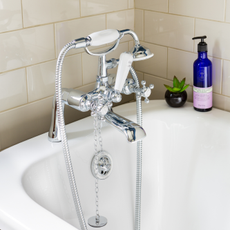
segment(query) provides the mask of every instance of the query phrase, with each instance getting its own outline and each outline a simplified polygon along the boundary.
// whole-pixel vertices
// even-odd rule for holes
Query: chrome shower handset
[[[85,47],[85,51],[89,54],[93,56],[104,56],[111,52],[117,48],[121,39],[124,35],[117,30],[113,29],[106,29],[108,30],[104,30],[96,32],[95,32],[87,36],[87,38],[86,38],[88,42],[87,46]],[[111,47],[104,51],[98,52],[98,53],[96,52],[94,53],[90,51],[87,47],[90,46],[94,47],[99,46],[105,45],[111,43],[114,42],[116,43]]]
[[[119,38],[120,34],[118,31],[119,30],[112,29],[108,29],[106,30],[95,32],[89,35],[88,37],[90,41],[90,45],[93,46],[98,46],[110,43],[115,41]]]

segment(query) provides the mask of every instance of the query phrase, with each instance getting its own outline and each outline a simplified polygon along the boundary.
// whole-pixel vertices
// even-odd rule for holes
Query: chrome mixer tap
[[[153,56],[150,50],[140,45],[137,35],[132,30],[123,30],[119,31],[117,30],[109,29],[93,33],[87,37],[78,39],[75,40],[65,46],[60,53],[57,63],[56,74],[56,93],[53,101],[52,120],[49,132],[49,140],[53,142],[58,142],[62,140],[59,128],[57,109],[58,105],[58,101],[61,102],[59,106],[62,108],[62,114],[64,110],[64,104],[83,112],[90,111],[92,116],[98,115],[103,120],[115,127],[124,134],[129,142],[134,142],[140,140],[146,136],[144,129],[139,125],[117,114],[113,113],[112,109],[113,103],[120,102],[122,98],[121,93],[129,94],[134,93],[146,97],[146,101],[151,92],[152,86],[141,89],[138,87],[134,80],[126,80],[129,71],[133,61],[144,60]],[[84,48],[87,53],[94,56],[98,56],[99,60],[98,65],[98,72],[94,91],[86,93],[76,89],[71,89],[61,88],[61,71],[64,57],[69,50],[75,48]],[[122,37],[127,34],[131,35],[135,42],[134,48],[128,53],[122,53],[119,59],[106,60],[106,55],[117,48]],[[97,46],[104,45],[112,42],[116,42],[113,46],[103,52],[97,53],[93,53],[87,48],[90,46]],[[108,69],[114,68],[118,65],[116,80],[111,79],[107,72]]]

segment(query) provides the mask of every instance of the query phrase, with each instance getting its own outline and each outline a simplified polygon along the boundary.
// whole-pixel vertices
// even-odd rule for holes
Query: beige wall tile
[[[230,111],[230,98],[222,95],[216,94],[214,92],[213,97],[213,107],[223,110],[228,111]]]
[[[144,11],[142,10],[135,9],[135,32],[137,35],[139,39],[139,40],[143,40],[144,38],[143,33],[144,33],[143,29],[144,31]]]
[[[76,18],[80,16],[79,4],[79,0],[64,0],[66,1],[60,0],[38,0],[40,1],[34,0],[22,0],[23,8],[23,18],[25,27],[48,23],[65,20]]]
[[[229,53],[230,47],[230,24],[226,23],[210,21],[206,20],[196,19],[195,35],[198,36],[203,35],[207,35],[207,37],[206,41],[208,45],[208,52],[210,56],[226,59],[230,60],[230,51]],[[195,52],[197,48],[197,45],[193,48]],[[196,45],[199,42],[197,41],[196,41]]]
[[[53,59],[55,59],[53,37],[54,39],[53,29],[53,25],[45,25],[47,26],[36,27],[8,33],[0,34],[0,64],[1,62],[0,68],[0,72],[22,67],[29,65],[35,64]]]
[[[14,107],[22,105],[26,103],[27,103],[26,81],[26,79],[25,68],[13,71],[2,74],[0,74],[0,92],[1,90],[0,99],[0,111],[2,111],[13,108]]]
[[[225,0],[192,0],[194,1],[188,0],[169,0],[169,12],[171,13],[200,18],[222,21],[224,20]]]
[[[54,95],[55,91],[55,79],[56,61],[53,61],[29,67],[27,69],[28,94],[29,102],[37,100]],[[81,58],[81,54],[77,54],[77,55],[66,57],[63,67],[62,76],[62,88],[74,88],[78,87],[82,85],[82,81]]]
[[[230,0],[226,0],[226,22],[230,22]]]
[[[55,92],[55,71],[56,61],[53,61],[41,64],[40,64],[30,67],[27,68],[27,72],[28,92],[28,101],[30,102],[53,95]]]
[[[123,11],[107,14],[107,28],[110,29],[118,29],[116,30],[129,29],[134,30],[134,10],[125,10],[127,11]],[[123,37],[121,41],[128,41],[132,39],[132,37],[128,35],[127,35]]]
[[[98,15],[100,16],[95,16],[84,18],[69,21],[58,23],[55,24],[55,28],[56,44],[57,55],[58,55],[62,48],[68,43],[72,41],[77,38],[86,37],[90,34],[97,31],[104,30],[106,29],[106,26],[105,15]],[[83,52],[85,50],[81,49],[77,49],[79,50],[71,50],[68,54],[68,55],[79,52]]]
[[[80,54],[79,54],[68,57],[67,56],[63,66],[62,81],[62,87],[65,88],[74,88],[82,86],[83,82],[82,69],[82,55]]]
[[[128,0],[128,8],[134,8],[134,0]]]
[[[212,64],[212,75],[213,91],[215,93],[219,93],[220,95],[221,91],[222,77],[222,60],[220,59],[215,58],[211,57],[207,57],[211,60]]]
[[[169,48],[168,51],[168,79],[172,80],[174,76],[177,76],[178,79],[181,80],[184,78],[186,78],[186,84],[194,85],[193,84],[193,64],[194,62],[197,58],[197,54],[187,52],[173,49]]]
[[[129,41],[129,50],[131,50],[134,46],[134,41]]]
[[[111,0],[81,0],[81,15],[83,16],[87,16],[96,14],[100,14],[108,12],[112,12],[120,10],[124,10],[128,8],[128,0],[115,0],[117,1]]]
[[[83,85],[88,84],[96,81],[96,77],[98,72],[98,57],[88,55],[87,53],[83,53],[82,55],[83,65]],[[129,51],[129,44],[128,42],[124,42],[119,45],[117,49],[106,56],[107,60],[111,59],[112,58],[119,58],[120,54],[123,52]],[[114,68],[107,72],[112,73],[116,73],[116,68]],[[96,50],[94,51],[98,51],[100,50]],[[104,49],[106,49],[105,47]]]
[[[190,86],[186,89],[187,95],[187,101],[192,102],[193,102],[193,88],[194,87]]]
[[[230,96],[230,61],[228,61],[224,60],[223,65],[223,75],[222,90],[222,94],[227,95],[225,96]]]
[[[141,85],[141,81],[144,80],[144,73],[137,71],[136,70],[137,77],[138,75],[139,82]]]
[[[145,41],[157,44],[185,50],[189,51],[193,51],[193,45],[192,38],[194,34],[194,19],[192,18],[185,17],[154,12],[146,11],[145,14]]]
[[[96,82],[96,80],[98,69],[98,57],[88,55],[87,53],[83,53],[82,55],[83,69],[83,85],[91,83]]]
[[[213,100],[214,106],[220,109],[230,111],[230,81],[228,77],[230,70],[230,55],[229,51],[230,29],[230,24],[222,22],[226,13],[226,22],[230,22],[230,0],[196,0],[192,1],[186,0],[136,0],[134,5],[134,0],[122,0],[114,1],[110,0],[56,0],[54,5],[52,0],[1,0],[0,6],[1,10],[0,27],[0,41],[0,83],[2,87],[0,111],[0,149],[8,147],[19,142],[48,131],[50,124],[52,101],[52,95],[54,91],[55,67],[56,63],[55,58],[66,44],[76,38],[85,37],[91,33],[109,28],[135,30],[140,40],[144,40],[143,45],[148,46],[155,55],[149,60],[133,63],[140,81],[145,78],[148,86],[152,82],[155,86],[150,99],[163,99],[166,90],[163,84],[172,85],[172,79],[175,74],[181,80],[184,76],[192,86],[192,65],[196,57],[196,43],[190,39],[195,35],[208,35],[207,40],[210,58],[213,64],[213,85],[214,89]],[[84,49],[80,49],[69,52],[65,60],[63,70],[63,87],[76,88],[88,92],[94,88],[98,65],[98,58],[83,54],[78,54]],[[108,60],[113,57],[119,58],[120,53],[129,50],[133,45],[130,35],[125,37],[117,50],[106,56]],[[89,115],[75,110],[69,107],[65,107],[66,124]],[[127,102],[133,99],[133,95],[123,96],[122,103]],[[192,101],[192,87],[186,90],[188,94],[188,101]],[[41,26],[39,25],[56,22],[54,33],[53,24]],[[111,69],[108,73],[116,73],[116,69]],[[21,2],[22,4],[24,23],[22,21]],[[81,19],[79,5],[81,1]],[[26,27],[36,27],[24,29],[22,24]],[[223,83],[222,80],[222,64],[223,66]],[[202,10],[208,5],[208,10]],[[97,46],[92,50],[98,50]],[[101,14],[96,16],[89,15]],[[17,70],[6,72],[13,69]]]
[[[2,149],[4,149],[18,143],[48,131],[50,124],[51,117],[52,97],[43,100],[29,104],[1,113],[0,114],[0,127],[1,125],[0,133],[0,137],[2,144]]]
[[[21,5],[21,1],[19,0],[1,0],[1,7],[0,26],[0,32],[3,32],[18,29],[22,28],[22,18]]]
[[[135,3],[135,7],[141,9],[151,10],[163,12],[168,12],[168,0],[136,0]]]
[[[160,46],[142,42],[142,46],[143,45],[150,49],[151,51],[154,55],[152,58],[142,61],[139,61],[135,62],[135,69],[142,72],[147,73],[165,78],[167,77],[167,48],[165,47]]]

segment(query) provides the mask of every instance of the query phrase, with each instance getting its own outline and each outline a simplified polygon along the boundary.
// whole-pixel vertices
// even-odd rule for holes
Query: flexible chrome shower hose
[[[64,120],[64,114],[63,114],[61,89],[62,89],[61,83],[62,81],[61,77],[64,58],[69,50],[76,47],[76,43],[74,41],[67,44],[61,51],[58,58],[56,68],[56,79],[55,83],[56,89],[55,93],[56,97],[57,109],[57,114],[59,125],[60,134],[61,134],[63,152],[69,180],[70,185],[76,211],[78,219],[80,224],[81,230],[87,230],[87,226],[85,221],[83,212],[81,206],[80,199],[78,193],[76,182],[69,149]],[[135,214],[135,230],[140,230],[141,216],[141,193],[142,171],[142,141],[137,141],[137,160],[136,183],[136,191]],[[137,119],[137,123],[142,127],[142,112],[141,97],[137,95],[136,96]],[[137,87],[139,87],[139,83],[138,78],[133,68],[131,66],[130,72],[135,82]]]
[[[87,230],[87,226],[85,221],[83,212],[81,207],[80,200],[78,193],[76,182],[73,169],[70,153],[67,139],[65,125],[64,120],[64,116],[62,106],[61,84],[62,80],[61,79],[62,67],[65,55],[66,55],[69,50],[75,48],[76,44],[73,40],[73,42],[68,43],[61,51],[58,58],[56,68],[56,78],[55,85],[56,90],[57,114],[58,118],[60,133],[61,133],[62,143],[63,152],[69,180],[70,185],[73,199],[78,218],[80,224],[81,230]]]
[[[134,225],[135,230],[140,230],[141,224],[141,197],[142,177],[142,140],[141,140],[137,142],[137,157],[136,180],[136,191],[135,210],[135,227]],[[142,126],[142,107],[141,96],[137,94],[136,95],[136,100],[137,120],[137,124],[141,126]],[[138,78],[134,69],[131,66],[130,72],[138,88],[140,87]]]

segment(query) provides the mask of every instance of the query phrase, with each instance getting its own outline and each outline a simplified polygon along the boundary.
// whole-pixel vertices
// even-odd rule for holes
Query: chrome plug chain
[[[98,148],[97,150],[98,142],[102,151],[102,145],[101,128],[101,122],[99,122],[98,116],[94,116],[94,148],[95,154],[94,152],[95,158],[94,167],[95,173],[96,175],[98,173],[98,169],[96,163],[97,165],[98,159]],[[100,218],[99,211],[99,199],[98,192],[99,194],[98,178],[96,178],[95,181],[95,191],[96,195],[95,199],[96,211],[96,222],[99,222]]]
[[[99,153],[103,151],[102,141],[101,128],[101,120],[100,120],[98,115],[96,114],[92,117],[94,117],[94,157],[92,162],[92,166],[93,174],[96,175],[98,174],[98,171]],[[95,177],[95,194],[96,216],[89,218],[88,223],[91,227],[102,227],[106,225],[107,223],[107,219],[99,214],[99,181],[97,177]],[[100,150],[98,152],[98,143],[99,145]]]

